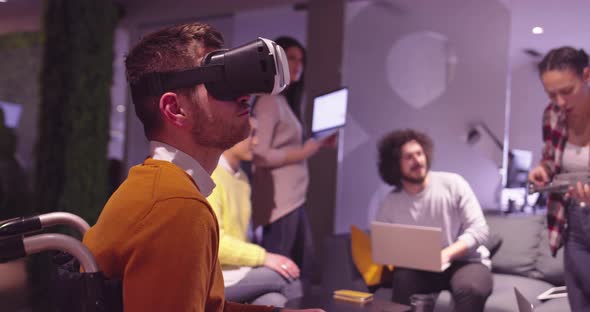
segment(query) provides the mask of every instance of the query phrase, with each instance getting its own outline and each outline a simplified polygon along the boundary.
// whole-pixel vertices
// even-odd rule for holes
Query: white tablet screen
[[[348,92],[348,88],[343,88],[314,98],[312,124],[312,132],[314,133],[333,128],[345,126],[347,108]]]

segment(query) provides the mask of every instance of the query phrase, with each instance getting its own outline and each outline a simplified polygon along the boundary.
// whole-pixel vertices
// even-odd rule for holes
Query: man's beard
[[[191,130],[194,142],[201,146],[216,148],[222,150],[226,150],[243,140],[246,139],[249,134],[249,126],[246,122],[245,128],[241,127],[231,126],[226,124],[224,128],[224,122],[216,123],[211,122],[210,124],[204,123],[198,124]],[[221,128],[221,131],[218,129]]]
[[[195,116],[198,119],[191,130],[193,139],[195,143],[201,146],[215,148],[222,150],[226,150],[232,147],[239,142],[247,138],[249,134],[250,126],[248,121],[241,124],[221,119],[207,117],[205,112],[197,108]]]
[[[424,176],[417,178],[408,176],[402,173],[401,175],[401,179],[406,182],[412,184],[418,185],[423,184],[425,180],[428,173],[428,168],[425,173]],[[419,169],[421,169],[423,168],[421,165]],[[415,170],[414,168],[411,170]]]

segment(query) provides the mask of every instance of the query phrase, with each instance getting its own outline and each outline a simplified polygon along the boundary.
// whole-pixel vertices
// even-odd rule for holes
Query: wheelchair
[[[34,254],[47,251],[58,252],[52,259],[57,268],[51,283],[52,311],[67,312],[73,311],[90,312],[123,312],[122,289],[122,284],[120,280],[109,280],[101,272],[91,252],[78,240],[68,235],[55,233],[42,233],[46,228],[58,225],[65,225],[73,228],[83,236],[90,227],[83,219],[73,214],[62,212],[55,212],[29,217],[23,217],[0,221],[0,263],[13,261]]]

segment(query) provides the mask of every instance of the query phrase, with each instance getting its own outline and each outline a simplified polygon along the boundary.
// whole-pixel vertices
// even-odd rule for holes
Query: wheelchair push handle
[[[86,272],[98,272],[98,267],[92,255],[84,245],[79,241],[72,237],[61,234],[42,234],[25,237],[25,235],[40,231],[45,228],[57,225],[65,225],[75,228],[82,236],[90,227],[87,222],[78,216],[70,213],[62,212],[53,212],[36,216],[15,218],[4,221],[0,221],[0,263],[11,261],[33,254],[45,251],[62,251],[70,254],[78,260]]]
[[[91,253],[81,242],[72,237],[61,234],[41,234],[27,237],[15,236],[0,240],[0,263],[12,261],[26,256],[45,251],[54,251],[56,250],[68,253],[77,259],[86,273],[92,273],[99,272],[98,266]]]
[[[62,212],[53,212],[45,214],[29,217],[20,217],[0,222],[0,239],[17,235],[23,235],[41,230],[44,228],[57,225],[67,225],[76,229],[82,236],[90,227],[87,222],[78,216],[70,213]]]

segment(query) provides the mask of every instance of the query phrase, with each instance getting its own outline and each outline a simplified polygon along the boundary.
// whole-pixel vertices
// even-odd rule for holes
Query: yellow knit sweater
[[[247,231],[251,216],[251,201],[250,197],[251,189],[245,173],[240,170],[238,175],[233,175],[224,167],[218,166],[211,176],[217,185],[211,195],[207,198],[211,205],[219,222],[220,232],[219,260],[222,265],[243,266],[249,266],[251,267],[263,265],[266,252],[262,247],[247,241]]]
[[[125,312],[187,311],[226,312],[272,311],[271,307],[251,306],[224,301],[224,286],[218,258],[219,231],[214,213],[189,176],[180,168],[168,162],[148,159],[142,164],[132,168],[127,179],[108,201],[97,222],[85,235],[84,242],[94,255],[102,271],[110,278],[122,278],[124,307]]]

